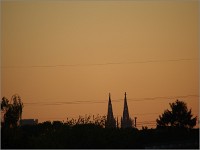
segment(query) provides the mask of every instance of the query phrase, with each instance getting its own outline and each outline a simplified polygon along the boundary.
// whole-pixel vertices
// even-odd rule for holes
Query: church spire
[[[129,114],[127,102],[126,93],[125,91],[124,105],[123,116],[124,119],[129,119]]]
[[[109,102],[111,105],[111,94],[109,92]]]
[[[109,97],[108,108],[108,112],[107,116],[111,117],[109,118],[114,118],[113,115],[112,105],[111,100],[111,96],[109,92]]]
[[[127,100],[126,93],[125,91],[124,105],[123,115],[121,119],[121,127],[124,128],[132,127],[132,121],[130,117],[129,119],[129,114]]]
[[[111,96],[109,92],[109,94],[108,109],[107,117],[106,124],[105,126],[109,128],[117,127],[116,126],[116,122],[113,115],[112,105],[111,100]]]

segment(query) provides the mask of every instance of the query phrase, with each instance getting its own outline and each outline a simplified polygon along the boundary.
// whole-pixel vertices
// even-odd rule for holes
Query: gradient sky
[[[87,114],[95,115],[97,114],[106,115],[107,109],[108,93],[111,93],[114,115],[119,117],[122,116],[124,92],[127,92],[127,96],[130,116],[135,118],[145,126],[144,121],[155,121],[159,114],[169,107],[169,103],[174,101],[178,98],[185,101],[192,110],[193,114],[198,116],[199,108],[199,55],[199,43],[198,26],[199,10],[198,1],[150,1],[134,1],[40,1],[5,1],[1,2],[1,97],[5,96],[10,99],[13,94],[18,93],[21,97],[24,104],[23,118],[32,118],[39,119],[39,123],[46,120],[66,120],[67,117],[72,118]],[[151,100],[143,98],[153,98],[156,97],[167,97],[165,98],[158,98]],[[66,102],[76,102],[81,101],[78,103],[64,103]],[[198,95],[196,96],[186,96],[188,95]]]

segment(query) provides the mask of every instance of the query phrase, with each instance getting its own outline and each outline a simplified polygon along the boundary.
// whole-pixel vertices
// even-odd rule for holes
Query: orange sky
[[[41,2],[37,1],[5,1],[1,2],[1,67],[1,97],[5,96],[10,99],[13,94],[18,93],[22,98],[24,105],[23,118],[37,118],[41,122],[47,120],[66,120],[67,117],[76,117],[80,115],[90,114],[94,115],[98,114],[105,115],[107,112],[107,107],[108,93],[111,93],[114,115],[119,117],[122,116],[124,92],[127,92],[129,111],[131,117],[138,117],[137,122],[151,121],[155,121],[159,114],[169,107],[169,102],[173,102],[180,96],[199,94],[199,44],[199,30],[198,13],[199,9],[197,0],[189,1],[139,1],[45,1]],[[199,115],[199,96],[189,96],[181,99],[185,101],[192,110],[195,115]],[[152,97],[167,97],[150,100],[144,99]],[[81,101],[77,104],[63,104],[66,102],[76,102]],[[115,99],[122,99],[116,103]],[[61,101],[60,105],[55,105]],[[100,101],[104,103],[95,103]]]

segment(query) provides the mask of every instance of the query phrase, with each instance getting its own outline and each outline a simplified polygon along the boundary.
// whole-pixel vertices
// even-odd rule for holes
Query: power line
[[[26,105],[35,105],[35,104],[45,105],[49,106],[47,105],[58,105],[73,104],[92,104],[103,103],[107,103],[107,100],[99,101],[93,101],[89,100],[91,101],[74,101],[62,102],[64,101],[58,102],[35,102],[23,103]],[[182,96],[168,96],[158,97],[142,98],[131,98],[127,100],[131,102],[132,101],[140,102],[145,101],[151,101],[165,99],[169,100],[170,99],[186,98],[189,97],[199,97],[199,95],[186,95]],[[116,99],[112,100],[112,102],[119,102],[124,100],[122,99]]]
[[[148,120],[150,121],[137,121],[137,123],[153,123],[151,122],[155,123],[157,121],[153,120]]]
[[[84,116],[76,115],[73,116],[59,117],[60,118],[56,117],[43,117],[39,119],[41,119],[54,120],[55,122],[55,118],[57,120],[62,120],[62,121],[66,120],[70,121],[71,119],[75,120],[75,121],[79,119],[79,117],[84,118]],[[137,127],[141,128],[139,127],[146,127],[144,126],[151,127],[156,127],[157,123],[156,120],[149,120],[147,121],[138,121],[137,123]],[[90,119],[92,119],[92,116],[95,116],[93,115],[89,115],[91,117]],[[88,115],[85,115],[87,118]],[[99,116],[103,116],[105,115],[101,115]]]
[[[154,100],[158,99],[156,100],[165,99],[172,99],[181,98],[194,97],[199,97],[199,95],[185,95],[183,96],[171,96],[165,97],[167,96],[162,97],[158,97],[144,98],[139,98],[135,99],[137,98],[133,99],[134,98],[128,100],[133,101],[150,101]]]
[[[182,59],[176,59],[160,60],[154,60],[138,61],[122,62],[112,62],[102,63],[80,64],[68,64],[52,65],[40,65],[24,66],[1,66],[2,69],[6,69],[19,68],[47,68],[64,67],[78,67],[93,66],[97,66],[114,65],[122,65],[129,64],[146,63],[150,63],[167,62],[171,62],[188,61],[198,61],[199,59],[195,58],[197,59],[188,58],[184,58]]]
[[[140,113],[142,114],[138,113],[135,113],[134,116],[140,116],[153,115],[160,115],[161,113],[162,112],[158,112],[156,113]],[[90,115],[84,114],[86,115],[73,115],[67,116],[67,118],[79,118],[79,116],[82,117],[88,116],[86,117],[90,116],[91,117],[94,115]],[[123,116],[121,115],[114,115],[115,118]],[[193,114],[198,114],[198,112],[193,112]],[[99,115],[102,116],[107,116],[105,114],[101,114],[103,115]],[[156,122],[154,121],[144,121],[147,122]],[[138,121],[139,124],[141,121]],[[62,117],[62,118],[66,118],[66,117]],[[56,118],[55,116],[54,118]]]
[[[160,113],[144,113],[142,114],[136,114],[134,115],[139,116],[152,115],[158,115]]]

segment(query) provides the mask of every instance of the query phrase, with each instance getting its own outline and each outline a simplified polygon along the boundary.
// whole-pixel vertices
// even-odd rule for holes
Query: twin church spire
[[[129,116],[128,106],[127,102],[126,93],[125,91],[124,105],[123,115],[121,119],[121,128],[128,128],[132,127],[132,121],[130,117]]]
[[[121,119],[121,128],[128,128],[132,127],[132,121],[130,117],[129,118],[128,103],[127,105],[126,91],[125,93],[124,104],[123,115]],[[110,128],[116,128],[116,120],[113,115],[112,103],[111,102],[111,96],[109,92],[108,110],[106,123],[105,126],[105,127]],[[118,118],[117,120],[117,128],[118,126]]]
[[[109,128],[115,128],[116,126],[116,121],[113,115],[112,105],[111,100],[111,96],[109,92],[109,96],[108,109],[107,118],[105,126]]]

